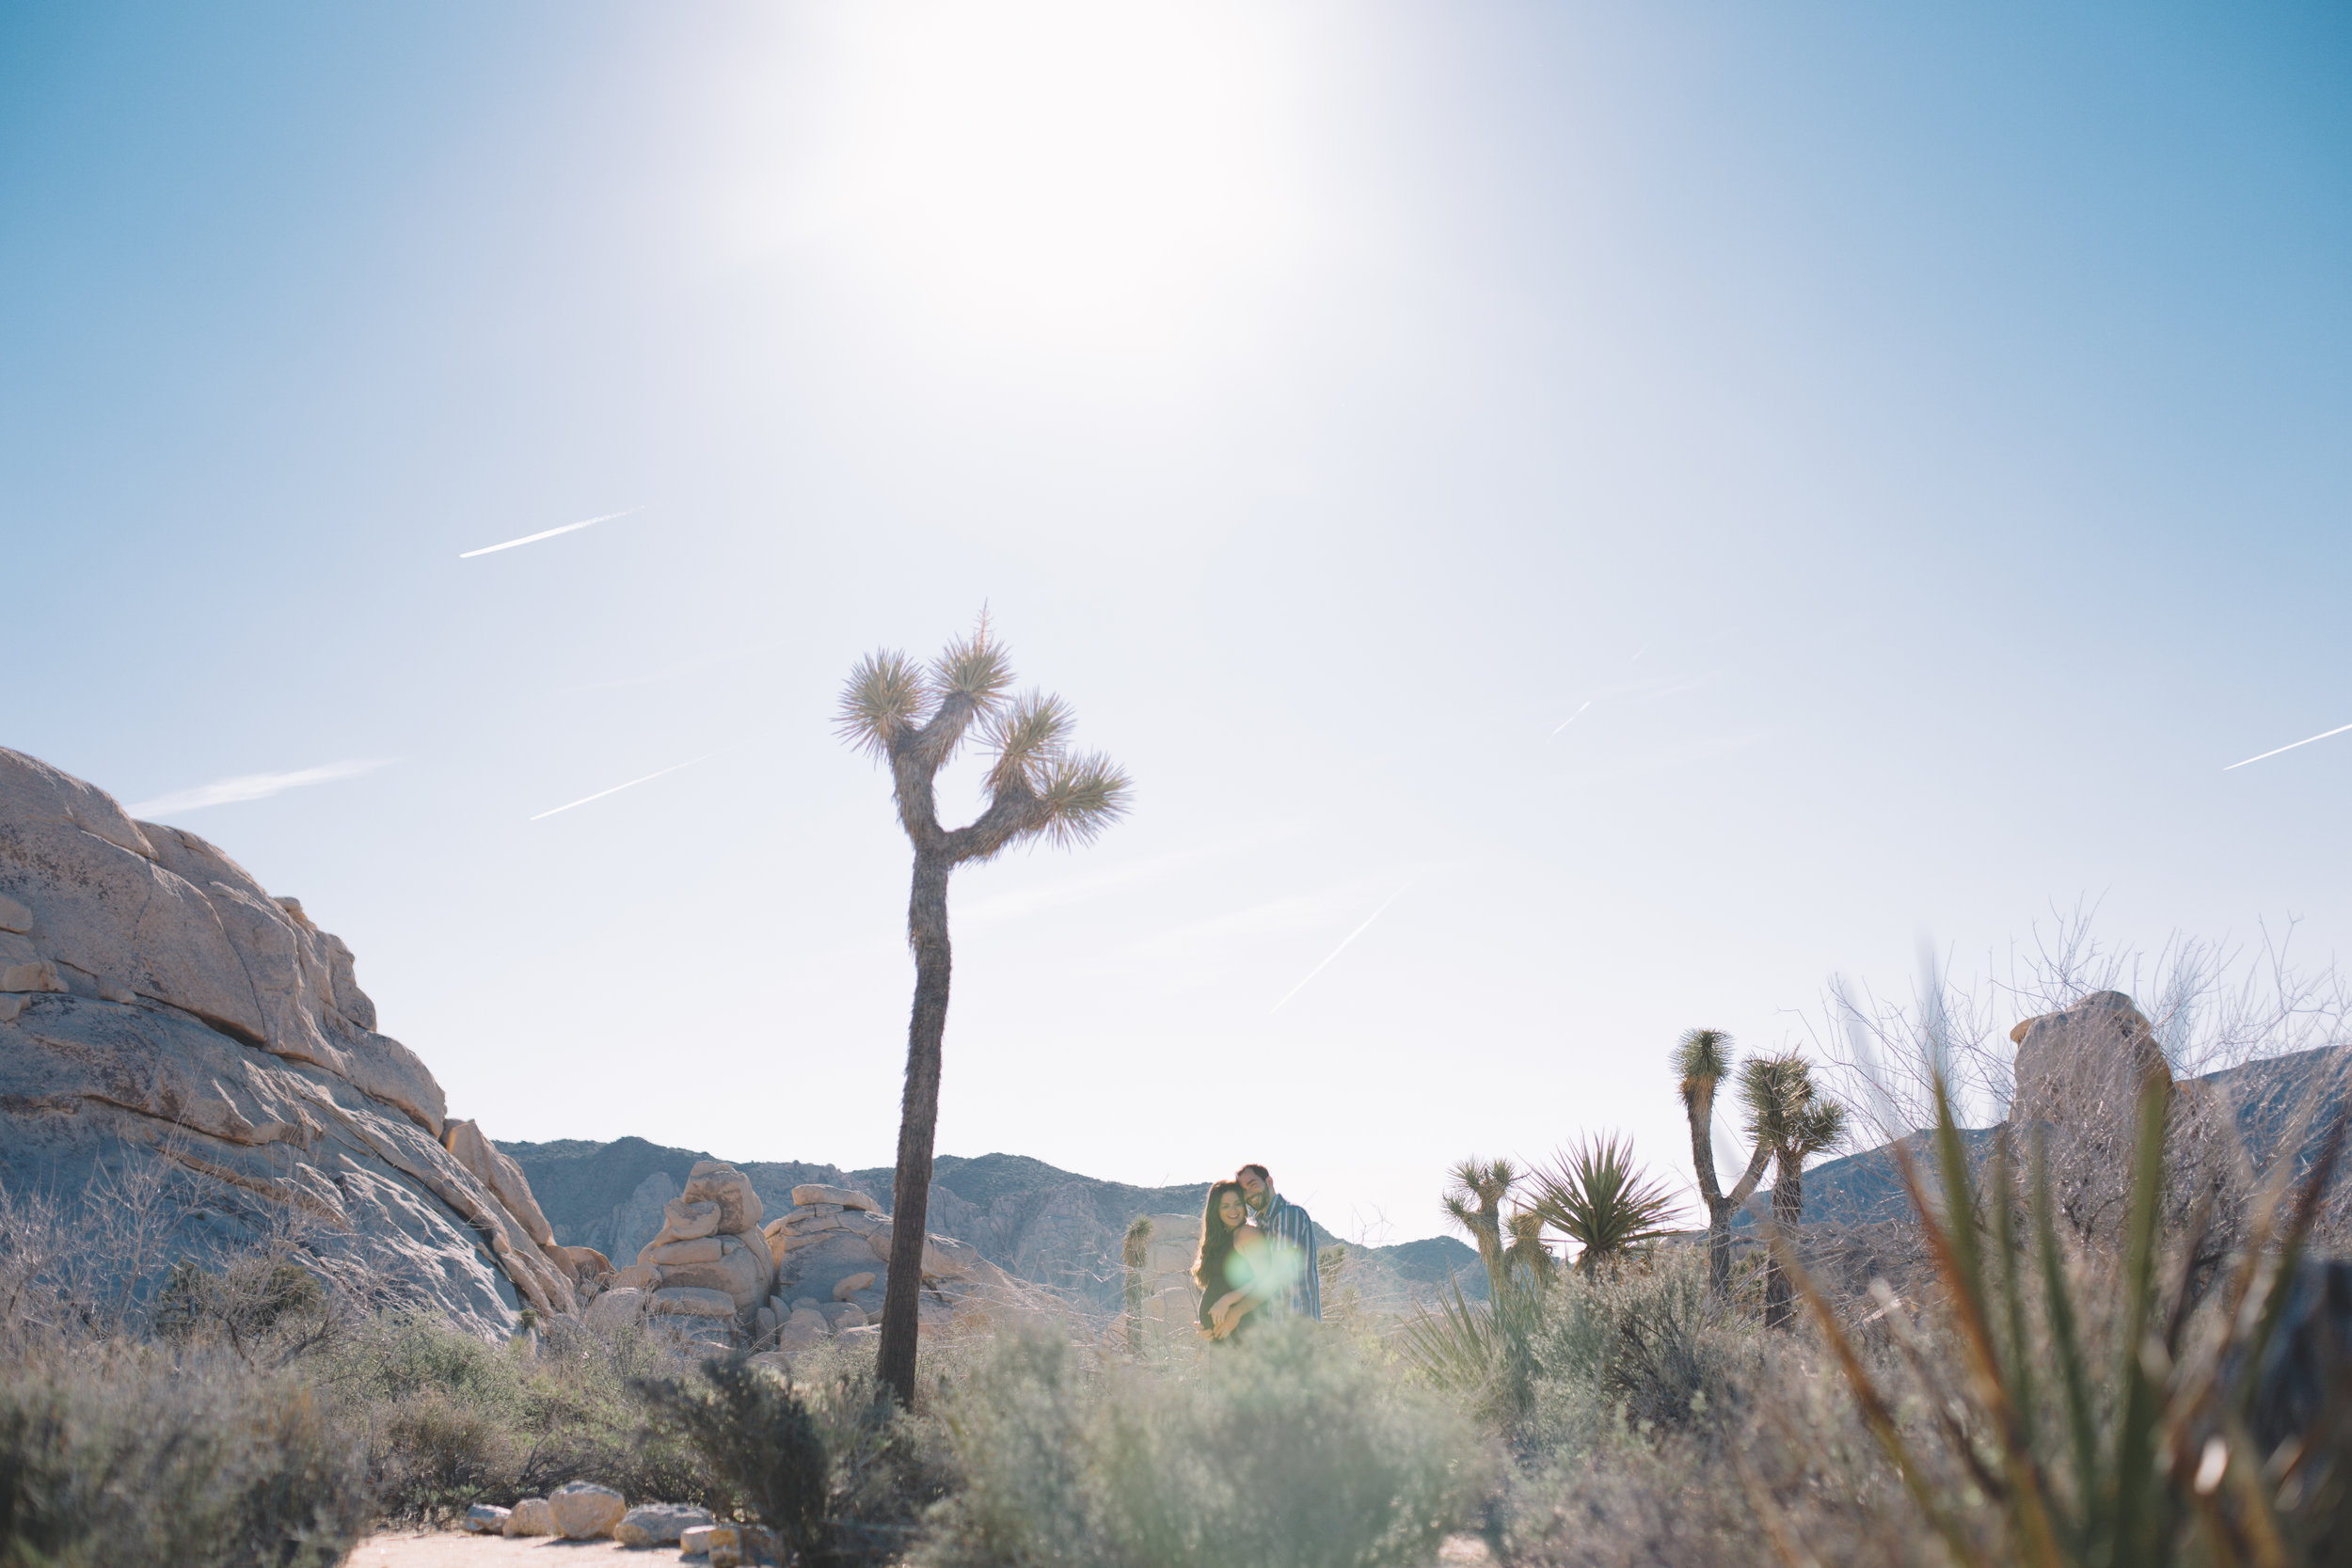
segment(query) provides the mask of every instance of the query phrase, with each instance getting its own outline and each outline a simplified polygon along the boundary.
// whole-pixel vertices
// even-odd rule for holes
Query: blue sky
[[[1089,851],[1020,855],[959,876],[943,1151],[1010,1150],[1132,1181],[1197,1180],[1256,1158],[1337,1229],[1397,1240],[1434,1232],[1442,1167],[1469,1152],[1542,1156],[1582,1132],[1621,1128],[1670,1172],[1688,1162],[1663,1052],[1696,1022],[1768,1046],[1796,1035],[1832,972],[1900,990],[1925,935],[1966,972],[2084,901],[2116,942],[2280,929],[2315,963],[2345,950],[2348,734],[2225,774],[2235,760],[2352,721],[2343,607],[2352,558],[2352,23],[2334,8],[1703,6],[12,7],[0,27],[0,511],[10,605],[1,739],[140,803],[252,775],[325,774],[260,798],[171,810],[351,942],[385,1019],[495,1137],[646,1135],[744,1157],[887,1162],[911,976],[900,938],[907,863],[882,776],[831,736],[830,702],[853,657],[879,644],[929,653],[987,604],[1018,657],[1137,779],[1136,814]],[[625,510],[597,526],[469,561],[462,551]],[[703,761],[551,817],[534,815],[694,757]]]

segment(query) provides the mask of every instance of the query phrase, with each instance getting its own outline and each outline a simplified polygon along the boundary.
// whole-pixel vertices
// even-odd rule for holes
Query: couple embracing
[[[1279,1196],[1264,1165],[1253,1164],[1241,1166],[1234,1180],[1214,1183],[1208,1192],[1193,1280],[1201,1291],[1199,1320],[1202,1331],[1211,1340],[1232,1343],[1271,1317],[1295,1316],[1319,1321],[1321,1316],[1312,1221],[1304,1210]]]

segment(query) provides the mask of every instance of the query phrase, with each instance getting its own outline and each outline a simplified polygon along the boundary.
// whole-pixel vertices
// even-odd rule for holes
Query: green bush
[[[652,1409],[697,1450],[715,1476],[732,1490],[790,1548],[802,1552],[816,1543],[827,1508],[829,1464],[818,1428],[780,1370],[739,1355],[708,1359],[695,1377],[648,1380],[637,1386]]]
[[[85,1355],[44,1370],[19,1362],[0,1383],[0,1568],[328,1568],[344,1559],[363,1529],[371,1503],[359,1457],[298,1379],[255,1376],[241,1367],[192,1365],[157,1353],[132,1350]]]
[[[1066,1340],[1016,1338],[947,1402],[944,1417],[962,1484],[940,1508],[923,1555],[931,1564],[1102,1562],[1135,1568],[1361,1568],[1426,1563],[1481,1495],[1489,1454],[1470,1425],[1441,1400],[1417,1391],[1312,1325],[1286,1324],[1191,1364],[1156,1368],[1082,1366]]]

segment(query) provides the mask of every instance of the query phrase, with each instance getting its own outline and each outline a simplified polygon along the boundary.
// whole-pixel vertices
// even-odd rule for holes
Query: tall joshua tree
[[[1449,1173],[1449,1186],[1441,1201],[1446,1214],[1473,1237],[1494,1294],[1498,1299],[1506,1286],[1502,1204],[1518,1181],[1519,1173],[1509,1159],[1482,1160],[1474,1156],[1458,1163]]]
[[[899,818],[914,850],[908,934],[916,969],[894,1192],[894,1230],[878,1357],[878,1376],[905,1407],[913,1404],[916,1369],[917,1316],[951,965],[946,895],[953,869],[1041,834],[1059,847],[1086,844],[1126,811],[1132,784],[1125,774],[1102,755],[1069,751],[1072,711],[1057,695],[1007,696],[1014,677],[1004,647],[992,637],[984,613],[972,635],[951,642],[930,666],[917,666],[898,651],[878,651],[857,663],[842,693],[836,724],[843,737],[889,766]],[[993,758],[986,777],[991,801],[973,822],[950,831],[940,826],[933,789],[937,772],[954,756],[976,724]]]
[[[1729,1196],[1720,1191],[1712,1146],[1713,1103],[1719,1085],[1731,1073],[1732,1037],[1721,1030],[1695,1028],[1683,1034],[1671,1056],[1690,1125],[1694,1173],[1708,1217],[1708,1274],[1710,1290],[1720,1298],[1729,1293],[1730,1219],[1754,1193],[1772,1153],[1771,1147],[1759,1139],[1739,1181]]]
[[[1846,1137],[1846,1106],[1822,1093],[1811,1079],[1809,1064],[1799,1053],[1750,1059],[1740,1070],[1740,1094],[1748,1114],[1748,1126],[1761,1148],[1769,1148],[1774,1159],[1773,1222],[1791,1241],[1803,1218],[1802,1169],[1804,1159],[1836,1148]],[[1767,1254],[1765,1279],[1765,1322],[1768,1328],[1785,1325],[1793,1316],[1792,1288],[1776,1257]]]

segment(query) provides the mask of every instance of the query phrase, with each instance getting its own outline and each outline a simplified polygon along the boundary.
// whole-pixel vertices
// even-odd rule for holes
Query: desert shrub
[[[1162,1568],[1246,1562],[1269,1568],[1365,1567],[1425,1562],[1478,1499],[1488,1471],[1487,1451],[1472,1426],[1440,1399],[1421,1391],[1309,1325],[1287,1324],[1185,1365],[1156,1368],[1084,1363],[1064,1338],[1011,1337],[990,1363],[943,1402],[961,1485],[939,1509],[920,1559],[934,1564],[1084,1562]]]
[[[329,1568],[346,1556],[364,1528],[370,1500],[358,1454],[301,1381],[287,1375],[256,1376],[240,1363],[204,1365],[155,1352],[125,1349],[73,1357],[43,1367],[18,1362],[0,1382],[0,1568],[141,1568],[150,1564],[194,1568]]]
[[[815,1543],[826,1511],[829,1467],[821,1434],[783,1372],[739,1355],[710,1358],[692,1377],[647,1380],[637,1386],[649,1406],[700,1453],[711,1471],[791,1548],[802,1551]]]
[[[578,1479],[612,1485],[628,1497],[732,1507],[734,1496],[682,1436],[651,1421],[651,1411],[631,1385],[681,1370],[690,1364],[677,1347],[653,1334],[628,1329],[607,1338],[565,1320],[549,1323],[534,1354],[520,1342],[492,1346],[431,1314],[409,1311],[381,1315],[356,1325],[317,1357],[316,1372],[353,1425],[366,1433],[369,1474],[384,1509],[394,1517],[430,1521],[483,1501],[506,1504]]]
[[[1553,1451],[1580,1447],[1610,1429],[1655,1430],[1689,1426],[1724,1403],[1756,1353],[1757,1333],[1748,1319],[1709,1298],[1704,1253],[1697,1247],[1669,1248],[1645,1265],[1591,1280],[1566,1279],[1547,1297],[1545,1320],[1534,1341],[1534,1384],[1524,1441]]]
[[[153,1331],[169,1339],[187,1339],[214,1329],[242,1347],[291,1325],[324,1322],[331,1310],[326,1288],[312,1274],[289,1258],[264,1255],[237,1259],[220,1271],[209,1271],[185,1259],[174,1265],[149,1310]]]

